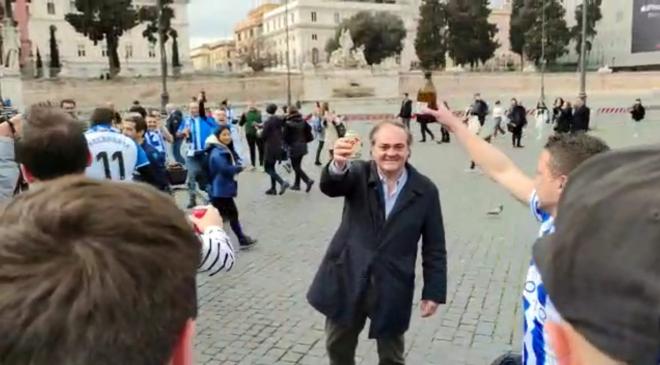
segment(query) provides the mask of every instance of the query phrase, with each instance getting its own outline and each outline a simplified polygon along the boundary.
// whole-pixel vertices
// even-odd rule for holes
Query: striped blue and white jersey
[[[548,297],[540,274],[534,262],[530,263],[523,291],[524,328],[523,341],[523,365],[556,365],[557,361],[550,344],[548,336],[545,330],[545,323],[548,318],[560,318]],[[539,199],[535,190],[530,199],[530,207],[534,216],[541,224],[539,235],[541,237],[554,233],[554,218],[548,213],[540,209]]]

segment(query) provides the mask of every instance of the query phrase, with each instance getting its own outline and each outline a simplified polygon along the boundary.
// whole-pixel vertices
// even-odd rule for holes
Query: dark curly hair
[[[552,170],[555,175],[568,175],[582,163],[597,154],[609,151],[610,147],[602,140],[585,133],[571,134],[562,134],[550,136],[544,148],[549,152],[552,157]]]

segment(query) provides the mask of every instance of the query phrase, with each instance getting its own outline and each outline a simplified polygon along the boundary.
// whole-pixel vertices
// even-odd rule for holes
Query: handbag
[[[517,126],[514,122],[508,122],[507,125],[507,129],[510,133],[514,133],[515,130]]]
[[[311,125],[309,123],[305,122],[304,131],[305,141],[306,143],[310,143],[314,140],[314,136],[313,134]]]
[[[182,165],[178,163],[170,165],[166,168],[167,174],[168,179],[171,185],[182,185],[186,183],[187,177],[187,169]]]

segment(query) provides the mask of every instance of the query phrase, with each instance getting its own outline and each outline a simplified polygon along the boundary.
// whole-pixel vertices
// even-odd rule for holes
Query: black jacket
[[[183,120],[183,116],[181,111],[177,110],[174,110],[168,117],[166,121],[166,126],[168,130],[172,136],[176,136],[176,135],[178,131],[179,127]]]
[[[410,119],[412,116],[412,100],[408,99],[407,99],[402,102],[402,105],[400,110],[399,117],[407,119]]]
[[[572,128],[573,120],[572,109],[561,109],[559,114],[557,118],[557,123],[555,127],[555,131],[559,133],[569,133]]]
[[[638,121],[642,121],[645,117],[645,108],[641,105],[636,104],[631,110],[631,113],[633,120]]]
[[[580,107],[576,107],[574,111],[572,127],[571,131],[573,132],[588,131],[590,123],[590,109],[585,106]]]
[[[290,157],[300,157],[308,154],[306,135],[308,127],[310,130],[311,127],[303,118],[301,114],[297,113],[295,114],[291,114],[287,116],[284,128],[284,139],[289,148]]]
[[[276,162],[280,160],[282,156],[283,144],[283,133],[284,121],[280,116],[274,115],[270,115],[264,124],[261,136],[264,142],[264,146],[265,162]]]
[[[489,109],[489,108],[486,102],[482,100],[479,100],[474,102],[470,109],[472,115],[478,116],[479,119],[482,120],[488,115]]]
[[[511,109],[508,118],[516,127],[521,129],[527,125],[527,113],[525,108],[521,105],[517,105]]]
[[[312,306],[331,320],[340,324],[349,325],[355,318],[369,286],[377,304],[368,310],[371,321],[370,338],[382,338],[401,335],[409,328],[414,294],[416,262],[420,238],[422,238],[423,280],[422,299],[434,301],[441,304],[446,303],[447,279],[447,262],[443,221],[439,193],[434,183],[408,165],[408,179],[388,219],[386,221],[380,179],[374,162],[354,161],[346,174],[339,176],[331,174],[328,167],[323,170],[320,187],[322,192],[330,197],[344,197],[344,206],[341,224],[330,244],[307,295],[307,299]]]

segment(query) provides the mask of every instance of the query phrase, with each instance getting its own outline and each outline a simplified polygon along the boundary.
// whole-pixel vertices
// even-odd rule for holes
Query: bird
[[[487,215],[490,216],[498,216],[502,213],[504,209],[503,205],[498,206],[500,207],[491,210],[487,212]]]

